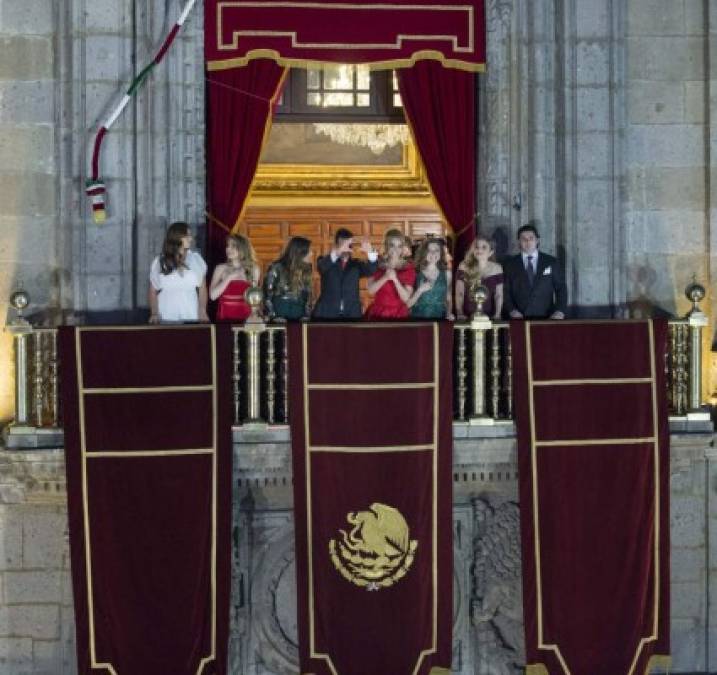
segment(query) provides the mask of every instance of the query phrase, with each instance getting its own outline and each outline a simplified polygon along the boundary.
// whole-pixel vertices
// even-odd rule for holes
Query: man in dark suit
[[[334,245],[329,255],[318,257],[317,267],[321,277],[321,292],[313,313],[314,319],[358,319],[363,315],[359,295],[359,279],[363,276],[370,276],[376,272],[378,255],[368,240],[363,241],[361,248],[367,254],[368,262],[352,258],[353,233],[342,227],[336,232]]]
[[[513,319],[525,318],[530,319],[564,319],[567,306],[567,289],[563,270],[557,258],[539,251],[540,238],[537,229],[532,225],[524,225],[518,230],[517,237],[520,250],[519,254],[508,259],[504,265],[504,311]]]

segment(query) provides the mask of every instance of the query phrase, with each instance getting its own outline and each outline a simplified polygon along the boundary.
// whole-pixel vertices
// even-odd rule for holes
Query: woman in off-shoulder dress
[[[488,289],[488,295],[482,307],[484,314],[494,319],[500,319],[502,310],[503,298],[503,267],[493,259],[494,249],[492,242],[486,236],[478,235],[470,247],[464,259],[458,267],[456,275],[456,311],[459,319],[470,318],[476,310],[474,298],[474,291],[477,286],[482,285]]]

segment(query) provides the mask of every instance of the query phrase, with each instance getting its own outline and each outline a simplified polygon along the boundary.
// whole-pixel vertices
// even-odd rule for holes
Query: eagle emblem
[[[333,564],[341,575],[350,582],[371,591],[391,586],[404,577],[412,565],[419,541],[410,539],[409,527],[403,515],[394,507],[379,503],[372,503],[368,510],[348,513],[346,519],[351,527],[350,531],[339,530],[340,536],[329,541],[329,551]]]

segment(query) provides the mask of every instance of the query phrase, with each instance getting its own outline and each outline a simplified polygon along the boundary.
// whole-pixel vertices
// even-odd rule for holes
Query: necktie
[[[527,256],[527,261],[526,270],[528,278],[529,284],[532,286],[535,280],[535,272],[533,266],[533,256]]]

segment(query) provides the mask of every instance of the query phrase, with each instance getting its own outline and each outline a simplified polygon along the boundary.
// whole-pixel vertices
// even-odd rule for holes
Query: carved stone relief
[[[525,661],[524,653],[521,578],[521,565],[518,503],[503,495],[488,493],[473,500],[473,506],[475,523],[474,538],[473,594],[471,600],[471,614],[476,635],[478,660],[476,673],[480,675],[512,675],[522,672]]]

